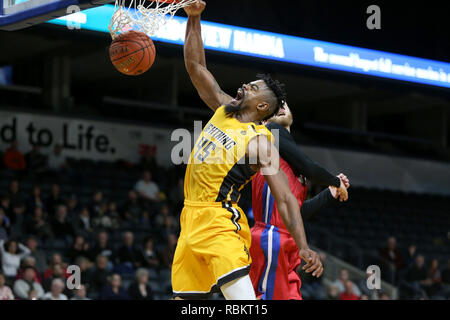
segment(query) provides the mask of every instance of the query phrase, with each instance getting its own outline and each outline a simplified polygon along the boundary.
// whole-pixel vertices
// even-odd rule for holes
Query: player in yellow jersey
[[[278,209],[286,226],[300,250],[300,256],[307,262],[307,271],[318,277],[322,274],[323,268],[317,253],[309,249],[297,200],[292,194],[286,176],[279,168],[279,156],[271,134],[261,122],[277,113],[285,97],[284,86],[269,76],[263,75],[257,80],[242,86],[234,99],[222,91],[212,75],[207,69],[201,33],[200,16],[206,5],[204,1],[198,1],[185,9],[188,19],[184,52],[186,68],[194,85],[203,101],[215,112],[211,119],[204,128],[193,149],[187,167],[185,179],[185,204],[180,218],[181,230],[172,266],[172,284],[174,297],[185,299],[208,298],[211,293],[221,290],[226,299],[250,300],[255,298],[254,290],[248,274],[251,262],[249,251],[251,239],[250,230],[245,214],[237,205],[242,188],[259,170],[263,173],[276,201]]]

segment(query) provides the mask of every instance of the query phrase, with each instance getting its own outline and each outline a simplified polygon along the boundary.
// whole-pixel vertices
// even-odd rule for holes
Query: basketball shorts
[[[250,276],[257,298],[264,300],[302,300],[300,289],[301,287],[301,280],[297,272],[297,270],[301,263],[299,254],[299,250],[294,240],[286,230],[278,228],[272,225],[260,222],[256,222],[255,226],[251,229],[252,245],[250,250],[252,261]]]
[[[236,204],[218,202],[216,203],[201,203],[186,201],[180,219],[181,231],[174,257],[172,268],[172,280],[173,296],[185,299],[207,299],[213,292],[218,292],[220,287],[225,284],[248,274],[250,269],[251,259],[249,251],[251,240],[250,230],[246,216]]]

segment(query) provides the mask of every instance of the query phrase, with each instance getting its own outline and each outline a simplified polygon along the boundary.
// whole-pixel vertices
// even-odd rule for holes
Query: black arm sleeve
[[[309,219],[317,212],[321,209],[325,207],[333,205],[339,203],[339,201],[333,197],[328,187],[321,192],[311,199],[304,202],[300,209],[303,220]]]
[[[325,186],[331,186],[340,187],[340,179],[330,173],[320,165],[312,161],[307,155],[303,153],[295,142],[288,130],[276,123],[269,123],[266,127],[271,131],[274,129],[279,129],[279,140],[275,143],[279,150],[280,155],[290,166],[296,176],[303,175],[313,183]]]

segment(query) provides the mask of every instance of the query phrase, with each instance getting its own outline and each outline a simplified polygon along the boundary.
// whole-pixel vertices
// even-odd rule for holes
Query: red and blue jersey
[[[270,189],[263,175],[257,173],[252,181],[252,205],[255,222],[260,222],[272,225],[276,227],[287,231],[283,221],[278,212],[273,196],[270,191]],[[288,179],[290,188],[292,193],[296,198],[299,204],[299,207],[301,207],[307,195],[307,188],[304,182],[304,177],[296,177],[288,163],[280,157],[280,167],[284,172]]]
[[[252,229],[252,244],[250,250],[252,258],[252,263],[250,271],[250,275],[257,297],[263,300],[286,300],[293,299],[298,300],[302,299],[300,291],[301,281],[297,273],[297,269],[300,265],[301,261],[296,243],[287,230],[281,217],[278,211],[272,194],[264,176],[259,173],[252,179],[252,202],[255,225]],[[292,192],[301,207],[306,197],[307,189],[302,177],[297,178],[288,163],[284,160],[280,158],[280,167],[286,175]]]

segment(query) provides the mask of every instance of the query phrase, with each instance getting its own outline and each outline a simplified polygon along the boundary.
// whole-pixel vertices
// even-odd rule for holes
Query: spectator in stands
[[[365,295],[371,299],[369,300],[378,300],[378,291],[380,290],[374,289],[369,289],[367,285],[367,281],[370,276],[372,276],[372,273],[366,273],[366,278],[360,279],[362,280],[358,283],[358,287],[363,295]]]
[[[54,147],[54,151],[48,157],[48,166],[51,171],[55,174],[57,175],[61,173],[67,173],[70,169],[66,156],[63,155],[63,149],[61,145],[57,143]]]
[[[125,220],[130,219],[130,217],[140,217],[142,213],[143,209],[138,200],[138,198],[137,194],[134,190],[130,190],[128,193],[128,198],[124,205],[122,206],[122,210],[121,210],[123,214],[122,217]]]
[[[41,196],[41,189],[39,185],[34,185],[32,190],[32,194],[30,198],[28,199],[27,204],[27,212],[29,213],[33,213],[36,207],[42,208],[44,212],[45,210],[45,206]]]
[[[151,216],[148,210],[143,210],[139,222],[142,227],[146,226],[149,228],[151,228],[153,225],[153,221],[151,218]]]
[[[68,265],[63,260],[61,254],[57,253],[54,253],[52,256],[51,260],[47,269],[44,274],[44,280],[52,276],[53,272],[53,266],[55,265],[59,265],[63,268],[64,272],[63,272],[67,277],[67,273],[66,270]]]
[[[173,225],[175,225],[176,224],[175,219],[170,213],[169,207],[167,204],[163,204],[160,208],[158,215],[157,215],[155,220],[157,225],[159,228],[163,228],[166,222],[166,217],[169,217],[174,222]]]
[[[348,280],[345,283],[345,290],[340,296],[340,300],[359,300],[359,295],[355,294],[353,290],[353,289],[355,285],[352,281]]]
[[[34,280],[39,283],[41,283],[41,279],[39,274],[36,268],[36,260],[31,256],[27,256],[21,260],[21,265],[17,272],[16,279],[20,279],[23,278],[24,270],[29,267],[33,268],[35,271],[35,278]]]
[[[38,178],[42,178],[45,173],[46,173],[48,169],[47,162],[47,157],[41,153],[41,148],[38,144],[34,144],[32,150],[25,155],[25,160],[27,163],[28,173],[29,173],[31,177]]]
[[[103,300],[129,300],[129,296],[127,291],[126,289],[122,287],[121,280],[121,276],[118,274],[113,274],[110,278],[109,282],[101,292],[100,295],[100,299]]]
[[[92,261],[95,261],[98,256],[101,255],[106,257],[111,260],[112,260],[113,256],[113,251],[112,247],[108,244],[108,233],[105,231],[100,231],[97,236],[97,241],[93,248],[89,251],[89,256]]]
[[[401,290],[411,297],[415,298],[426,297],[426,294],[423,288],[431,284],[431,280],[428,278],[427,271],[424,264],[424,257],[420,254],[416,256],[415,264],[408,269],[406,276],[405,281],[400,284]]]
[[[31,290],[35,291],[36,296],[39,298],[43,297],[45,293],[42,287],[39,283],[35,281],[35,270],[31,267],[27,267],[24,271],[23,278],[19,279],[14,282],[13,289],[15,296],[21,299],[29,299],[29,294]]]
[[[130,212],[125,210],[125,211],[122,212],[121,217],[121,223],[125,224],[128,226],[132,225],[133,223],[135,224],[139,223],[139,216],[135,216]]]
[[[327,290],[327,299],[330,300],[338,300],[340,299],[340,295],[339,290],[336,286],[332,284],[332,285],[329,286]]]
[[[89,255],[89,244],[82,235],[76,235],[73,241],[72,247],[71,247],[67,253],[67,257],[69,258],[69,262],[74,263],[77,258],[80,257],[88,257]]]
[[[19,151],[18,147],[18,143],[17,141],[13,141],[11,145],[6,151],[3,158],[4,163],[5,167],[13,171],[18,177],[22,176],[26,168],[26,163],[24,155]]]
[[[89,205],[89,209],[91,213],[95,216],[98,215],[101,208],[101,207],[105,202],[103,198],[103,192],[99,190],[96,190],[93,194],[91,204]]]
[[[35,267],[37,271],[39,274],[43,274],[47,268],[47,261],[46,256],[44,252],[38,248],[39,244],[36,238],[32,236],[29,236],[26,241],[25,243],[26,247],[30,250],[30,256],[34,258],[36,263],[35,262]]]
[[[36,177],[38,178],[42,177],[43,173],[44,175],[48,169],[47,161],[47,157],[41,153],[39,144],[34,144],[31,151],[25,155],[25,158],[27,166],[29,173],[32,177]]]
[[[116,229],[119,227],[119,223],[117,219],[114,217],[109,216],[107,211],[108,207],[106,202],[102,202],[98,208],[97,212],[95,216],[92,221],[93,221],[93,226],[95,230],[104,229],[111,231]]]
[[[17,203],[13,205],[12,210],[12,215],[9,217],[11,222],[11,233],[16,234],[22,234],[23,232],[23,228],[25,219],[24,215],[26,209],[24,204],[22,203]]]
[[[116,269],[118,273],[123,274],[130,274],[135,272],[135,269],[140,267],[141,261],[141,253],[138,249],[134,244],[134,236],[132,232],[125,232],[123,235],[123,245],[118,249],[117,254],[117,259],[118,265],[116,265]]]
[[[47,199],[46,202],[46,208],[49,215],[53,218],[55,215],[57,207],[63,204],[65,204],[65,202],[60,192],[60,188],[59,184],[55,183],[54,182],[51,186],[50,195]]]
[[[51,273],[49,277],[47,274],[47,276],[42,283],[42,285],[45,291],[50,291],[51,287],[51,285],[54,279],[60,279],[64,281],[66,280],[66,271],[61,264],[56,263],[51,266]]]
[[[129,286],[128,291],[129,297],[133,300],[154,300],[152,289],[148,283],[149,277],[148,270],[141,268],[136,271],[135,277],[135,281]]]
[[[432,296],[441,290],[441,283],[442,282],[440,269],[439,268],[439,263],[438,259],[433,259],[431,262],[430,267],[428,271],[428,279],[430,279],[430,283],[425,289],[427,293],[430,296]]]
[[[392,283],[396,282],[397,273],[403,266],[403,257],[400,251],[396,246],[396,238],[391,236],[387,240],[387,246],[381,249],[379,254],[382,259],[381,264],[383,269],[387,275],[387,280]]]
[[[112,219],[114,225],[118,227],[120,223],[120,213],[118,212],[117,205],[115,201],[110,201],[107,205],[107,211],[106,215]],[[134,222],[139,223],[139,221],[137,218]]]
[[[415,263],[409,270],[407,274],[407,280],[413,282],[417,282],[421,284],[425,284],[427,279],[428,280],[426,268],[425,270],[424,258],[421,254],[416,257]]]
[[[80,211],[78,205],[78,200],[75,194],[72,194],[67,200],[66,204],[67,208],[67,213],[69,218],[73,219],[77,217],[78,216]]]
[[[162,240],[163,239],[167,239],[168,236],[172,234],[175,235],[179,234],[178,233],[178,225],[175,220],[172,216],[166,216],[164,219],[163,225],[161,231]]]
[[[86,257],[80,256],[74,262],[74,264],[80,268],[80,283],[88,283],[89,277],[89,271],[92,266],[92,264]]]
[[[156,268],[160,265],[159,259],[157,255],[157,253],[154,248],[154,242],[152,238],[151,237],[147,237],[144,241],[144,245],[143,246],[144,248],[142,252],[142,266],[148,268]]]
[[[89,279],[89,288],[90,292],[92,291],[99,292],[105,287],[108,282],[108,278],[111,274],[108,268],[108,257],[103,255],[99,255],[96,259],[96,263],[90,274]]]
[[[82,284],[81,284],[79,288],[74,290],[74,296],[70,299],[73,300],[89,300],[91,299],[87,298],[86,290],[86,286]]]
[[[3,300],[14,300],[14,296],[11,289],[7,286],[5,285],[6,279],[4,274],[2,273],[0,273],[0,301]]]
[[[135,189],[138,195],[146,204],[157,203],[161,201],[162,199],[158,185],[152,181],[152,174],[148,171],[144,171],[143,178],[136,183]]]
[[[412,245],[409,245],[405,258],[405,264],[407,268],[411,267],[413,265],[417,255],[416,247],[414,244],[410,244]]]
[[[8,217],[6,215],[3,208],[1,206],[0,209],[0,240],[7,240],[10,232],[10,221]]]
[[[62,204],[57,207],[57,209],[55,217],[52,222],[52,230],[53,234],[56,239],[63,240],[70,243],[75,234],[75,231],[71,222],[67,218],[67,207]]]
[[[9,196],[6,194],[5,194],[1,196],[0,201],[0,208],[4,209],[3,210],[3,211],[7,217],[10,217],[12,213],[12,209]]]
[[[13,209],[16,206],[24,204],[24,199],[20,190],[19,180],[14,179],[9,183],[8,196],[10,201],[10,205]]]
[[[360,300],[369,300],[369,298],[366,294],[362,294],[359,299]]]
[[[3,271],[6,277],[10,278],[11,277],[15,277],[20,266],[21,259],[22,259],[30,254],[30,250],[28,248],[14,240],[10,240],[6,242],[4,240],[0,240],[0,251]]]
[[[42,298],[42,300],[68,300],[68,297],[64,294],[62,293],[65,287],[65,282],[58,278],[52,280],[51,287],[50,291],[45,294]]]
[[[165,267],[170,268],[172,267],[172,264],[175,251],[177,243],[177,239],[176,235],[172,234],[169,234],[167,238],[166,244],[164,249],[162,253],[162,262]]]
[[[346,291],[346,285],[349,280],[349,274],[347,269],[341,269],[339,274],[339,278],[338,279],[334,281],[333,285],[334,285],[338,288],[339,294],[341,294]],[[361,292],[357,286],[352,282],[351,282],[353,286],[352,291],[352,292],[358,296],[360,296]]]
[[[36,207],[33,214],[32,218],[25,223],[25,229],[27,234],[35,236],[41,240],[45,241],[53,236],[51,225],[46,222],[44,218],[44,213],[41,207]]]
[[[75,230],[80,233],[87,235],[93,232],[93,225],[91,220],[90,213],[87,207],[84,207],[80,212],[79,216],[75,219],[74,226],[75,224]]]

